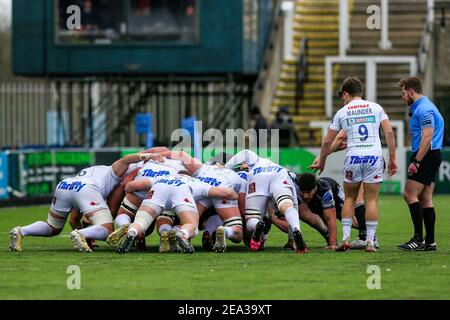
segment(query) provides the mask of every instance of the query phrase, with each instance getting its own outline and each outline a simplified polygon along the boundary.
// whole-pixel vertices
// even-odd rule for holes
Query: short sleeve
[[[381,122],[385,120],[389,120],[389,118],[387,114],[383,108],[381,108],[381,112],[380,121]]]
[[[335,207],[335,203],[332,191],[330,190],[328,190],[322,197],[322,205],[323,209],[328,209],[333,208]]]
[[[339,113],[336,113],[329,127],[331,129],[336,131],[340,131],[342,128],[340,122],[340,118],[338,114]]]
[[[425,112],[421,115],[420,121],[422,130],[424,128],[435,128],[434,117],[433,111],[430,110]]]

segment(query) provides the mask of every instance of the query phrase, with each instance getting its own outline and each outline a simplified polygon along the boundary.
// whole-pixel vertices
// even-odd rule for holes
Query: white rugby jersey
[[[112,169],[112,166],[107,166],[99,165],[86,168],[80,171],[77,176],[72,179],[74,180],[94,185],[98,187],[103,197],[107,198],[111,192],[121,180],[121,178],[115,175]]]
[[[240,193],[246,193],[247,179],[230,169],[220,167],[216,165],[210,165],[204,164],[201,168],[194,173],[194,177],[202,182],[206,183],[214,187],[221,187],[232,188],[235,192]]]
[[[347,155],[375,155],[382,156],[382,148],[379,135],[380,123],[383,121],[388,119],[388,117],[384,110],[379,104],[365,100],[359,99],[361,100],[353,100],[338,111],[335,115],[330,126],[330,129],[338,131],[342,129],[347,133],[348,140],[347,147]]]
[[[150,160],[143,164],[142,168],[139,171],[135,179],[138,180],[145,179],[149,179],[153,185],[160,178],[164,176],[175,175],[180,171],[185,169],[185,168],[180,161],[176,160],[169,159],[165,159],[165,161],[161,163],[156,161]]]
[[[213,186],[209,184],[200,181],[192,177],[186,175],[182,175],[176,174],[175,175],[171,175],[167,177],[163,177],[158,179],[155,184],[155,188],[159,184],[163,184],[170,185],[176,188],[186,185],[188,185],[192,192],[194,200],[198,201],[204,198],[208,197],[208,192]]]

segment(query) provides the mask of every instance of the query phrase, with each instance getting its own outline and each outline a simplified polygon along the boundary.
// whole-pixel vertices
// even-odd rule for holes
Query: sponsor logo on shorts
[[[151,191],[147,193],[146,198],[147,199],[152,199],[154,192],[155,191]]]
[[[350,164],[369,164],[372,166],[374,166],[378,160],[380,158],[377,156],[351,156],[350,159]]]
[[[190,203],[190,200],[188,198],[184,198],[184,202],[189,203]]]
[[[100,203],[92,201],[91,201],[90,204],[90,206],[96,206]]]
[[[353,172],[349,170],[346,170],[345,174],[345,178],[349,180],[353,180]]]
[[[254,183],[252,183],[248,185],[248,193],[252,193],[256,192],[256,184]]]
[[[75,181],[71,183],[68,183],[64,181],[62,181],[57,185],[57,189],[66,190],[72,190],[76,192],[80,192],[80,191],[86,184],[79,181]]]

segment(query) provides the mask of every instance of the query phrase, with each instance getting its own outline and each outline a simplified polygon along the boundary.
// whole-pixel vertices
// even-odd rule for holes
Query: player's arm
[[[119,177],[121,177],[127,172],[130,165],[141,161],[148,161],[151,159],[157,161],[161,161],[162,157],[160,153],[138,153],[134,154],[130,154],[123,157],[118,160],[112,164],[112,169],[115,175]]]
[[[220,187],[211,187],[208,192],[208,197],[225,199],[232,200],[238,200],[238,195],[233,189]]]
[[[193,174],[195,172],[201,168],[203,164],[197,159],[192,157],[185,152],[183,151],[167,151],[162,153],[162,155],[169,159],[172,159],[181,161],[187,170]]]
[[[155,147],[148,149],[143,152],[144,153],[161,153],[165,152],[170,151],[167,147]]]
[[[323,210],[324,217],[326,222],[329,234],[329,241],[328,246],[327,248],[335,250],[336,249],[337,241],[337,237],[336,216],[336,211],[335,207],[331,208],[328,208]]]
[[[396,147],[394,131],[393,130],[389,120],[387,119],[386,119],[381,122],[381,126],[385,137],[388,148],[389,154],[389,161],[388,165],[389,175],[393,175],[397,172],[398,168],[396,160]]]
[[[331,147],[334,140],[340,131],[335,129],[329,128],[327,134],[324,139],[322,145],[319,158],[319,162],[314,164],[314,162],[310,167],[309,165],[308,169],[316,171],[320,171],[319,172],[320,175],[324,169],[325,165],[326,159],[331,152]]]
[[[288,221],[286,219],[282,219],[275,214],[275,210],[273,208],[269,208],[268,210],[272,223],[280,230],[285,233],[288,233],[289,225]]]
[[[416,156],[417,161],[422,161],[426,154],[430,149],[434,132],[434,126],[435,128],[434,120],[434,116],[432,112],[427,112],[421,116],[421,137],[420,146]],[[420,164],[415,163],[416,167],[420,166]]]
[[[122,201],[125,195],[125,185],[132,181],[136,176],[140,169],[139,166],[132,171],[128,174],[125,177],[113,190],[109,196],[107,200],[107,204],[114,219],[115,218],[117,214],[120,207]]]
[[[254,152],[250,150],[243,150],[235,155],[226,163],[225,167],[229,169],[233,169],[236,165],[244,163],[250,166],[252,166],[259,160],[259,156]]]
[[[334,153],[339,151],[344,150],[347,148],[347,142],[346,144],[347,136],[347,135],[345,131],[343,130],[341,130],[336,137],[333,142],[331,146],[331,153]],[[320,157],[320,153],[315,159],[312,164],[313,165],[315,165],[319,163]]]
[[[150,191],[152,184],[150,180],[146,179],[141,179],[143,180],[135,180],[130,182],[126,184],[125,188],[125,192],[129,193],[137,191]]]

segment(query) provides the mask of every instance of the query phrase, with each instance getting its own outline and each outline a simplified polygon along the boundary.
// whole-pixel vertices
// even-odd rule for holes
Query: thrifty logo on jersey
[[[347,121],[347,126],[351,126],[357,124],[372,123],[376,123],[375,116],[367,116],[365,117],[359,117],[346,119]]]
[[[170,172],[165,170],[158,171],[154,171],[151,169],[144,169],[143,172],[142,176],[149,177],[158,177],[168,175],[170,175]]]
[[[274,166],[271,166],[267,167],[258,167],[253,169],[252,171],[253,175],[255,175],[259,173],[265,173],[276,172],[276,173],[280,172],[283,168],[284,167]]]
[[[218,186],[223,183],[219,181],[215,178],[209,177],[197,177],[198,180],[208,184],[216,187]]]
[[[182,181],[177,179],[172,179],[174,180],[168,179],[161,179],[156,182],[157,183],[163,183],[165,184],[177,186],[177,187],[182,185],[186,183]]]
[[[362,108],[364,109],[349,110],[347,111],[347,115],[348,117],[353,116],[357,116],[373,114],[372,109],[370,108]]]
[[[351,159],[350,164],[369,164],[372,166],[374,166],[377,161],[379,157],[377,156],[351,156]]]
[[[245,172],[238,172],[238,174],[240,177],[241,178],[245,180],[248,180],[248,174]]]
[[[63,181],[58,184],[57,189],[68,190],[73,190],[76,192],[78,192],[86,185],[79,181],[74,181],[76,182],[68,183]]]

